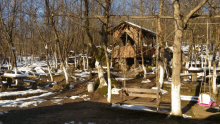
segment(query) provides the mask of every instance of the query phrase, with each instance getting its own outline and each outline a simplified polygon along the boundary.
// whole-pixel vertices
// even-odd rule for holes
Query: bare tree
[[[204,0],[201,2],[186,15],[184,16],[183,17],[180,11],[180,1],[178,0],[172,0],[174,11],[174,16],[175,32],[173,48],[173,55],[172,78],[172,92],[171,96],[172,102],[171,100],[172,111],[172,115],[178,116],[182,116],[181,108],[180,91],[180,85],[181,79],[180,81],[181,65],[181,47],[182,43],[183,31],[187,24],[187,23],[192,15],[202,7],[208,0]]]
[[[69,85],[68,73],[67,72],[64,61],[64,55],[62,54],[60,41],[60,37],[59,37],[55,22],[54,15],[55,14],[54,11],[51,11],[49,0],[45,0],[46,10],[46,14],[47,16],[50,20],[50,24],[52,28],[53,32],[54,30],[56,44],[58,53],[59,54],[60,62],[64,72],[66,81],[66,84]]]
[[[6,1],[2,3],[5,3],[1,6],[0,11],[0,21],[2,29],[2,34],[3,32],[4,39],[6,39],[8,46],[11,52],[12,58],[12,63],[13,63],[11,68],[12,70],[14,66],[15,72],[17,74],[16,56],[15,52],[14,37],[14,30],[16,25],[15,24],[16,16],[18,13],[18,9],[22,2],[23,1],[12,0],[14,1]],[[3,12],[8,11],[8,13],[11,13],[7,15]],[[4,18],[3,16],[8,16]]]
[[[110,72],[110,68],[109,59],[107,51],[108,35],[108,26],[110,14],[109,13],[111,6],[111,2],[113,1],[109,0],[105,0],[104,6],[104,10],[103,17],[104,15],[103,32],[102,30],[103,34],[103,46],[105,54],[107,66],[107,70],[108,84],[108,95],[107,102],[110,103],[111,103],[111,81]]]

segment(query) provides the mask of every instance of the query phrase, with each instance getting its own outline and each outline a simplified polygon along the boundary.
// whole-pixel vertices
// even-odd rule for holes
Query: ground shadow
[[[199,123],[204,122],[203,120],[185,119],[167,119],[167,115],[165,114],[154,113],[150,112],[142,111],[129,110],[115,107],[111,107],[111,104],[87,101],[79,101],[81,102],[68,103],[61,105],[56,105],[41,107],[26,109],[9,111],[8,113],[1,115],[0,116],[0,120],[3,124],[28,123],[44,123],[48,124],[53,123],[62,123],[74,121],[76,123],[86,123],[90,122],[98,124],[109,123],[107,124],[130,123],[184,123],[198,122]]]
[[[182,108],[182,112],[183,114],[190,110],[192,107],[193,106],[198,103],[194,101],[190,101],[186,106]],[[195,96],[199,96],[201,84],[203,82],[199,82],[197,86],[196,87],[195,92]]]

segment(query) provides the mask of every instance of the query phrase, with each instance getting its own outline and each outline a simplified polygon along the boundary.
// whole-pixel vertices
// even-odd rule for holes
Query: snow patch
[[[35,90],[29,89],[30,90],[22,91],[14,91],[4,92],[0,92],[0,97],[11,96],[24,95],[31,94],[40,93],[44,93],[49,91],[45,91],[40,89]]]
[[[77,98],[81,98],[85,100],[83,101],[89,101],[91,99],[89,98],[85,98],[89,96],[88,95],[84,94],[86,95],[78,96],[72,96],[69,98],[75,100]]]
[[[21,107],[28,107],[30,105],[38,106],[36,105],[45,101],[44,99],[39,99],[37,98],[48,96],[53,94],[55,93],[49,92],[47,93],[45,93],[38,96],[34,96],[25,98],[18,98],[15,100],[0,100],[0,106],[5,107],[18,107],[16,106]],[[26,100],[31,100],[33,101],[23,102]],[[37,99],[39,100],[34,100]]]
[[[148,79],[146,80],[144,80],[140,83],[150,83],[152,81]]]
[[[193,117],[185,114],[181,114],[183,115],[183,118],[191,118]]]
[[[161,89],[160,88],[160,92],[163,94],[167,94],[168,92],[168,91]],[[158,87],[153,87],[150,89],[158,89]]]
[[[152,110],[151,108],[139,105],[122,105],[114,104],[113,102],[112,107],[117,107],[125,109],[136,110],[140,110],[154,112],[158,112],[156,110]]]
[[[119,94],[119,92],[121,89],[116,88],[112,88],[112,94]]]
[[[118,81],[119,80],[131,80],[135,78],[116,78],[114,79]]]
[[[197,102],[198,100],[198,96],[190,96],[180,95],[181,100],[184,101],[193,101]]]
[[[172,81],[164,81],[164,84],[172,84]]]
[[[85,79],[81,77],[79,79],[80,81],[84,81]]]
[[[72,89],[74,88],[74,85],[70,84],[69,88],[70,86],[70,89]]]
[[[57,82],[53,82],[52,85],[58,84],[57,83]]]

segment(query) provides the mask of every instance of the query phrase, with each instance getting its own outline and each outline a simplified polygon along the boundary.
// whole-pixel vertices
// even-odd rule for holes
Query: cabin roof
[[[142,31],[146,33],[150,33],[152,35],[156,36],[156,32],[150,30],[140,26],[140,25],[135,24],[131,22],[125,21],[123,21],[123,22],[119,24],[119,25],[115,27],[111,30],[109,32],[111,35],[117,30],[124,24],[123,28],[125,25],[132,26],[134,28],[142,29]]]

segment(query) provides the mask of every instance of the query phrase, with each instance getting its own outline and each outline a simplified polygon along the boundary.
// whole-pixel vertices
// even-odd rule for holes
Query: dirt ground
[[[167,108],[168,112],[164,113],[157,113],[144,111],[130,110],[115,107],[111,107],[111,104],[107,103],[107,97],[97,91],[90,93],[87,92],[87,82],[91,81],[95,81],[95,78],[83,81],[73,81],[70,83],[74,85],[74,88],[66,91],[58,92],[42,99],[48,100],[37,105],[36,107],[32,105],[27,108],[22,108],[16,107],[10,108],[0,107],[1,112],[8,111],[0,116],[0,123],[6,124],[25,123],[43,123],[47,124],[52,123],[62,123],[60,124],[69,123],[73,121],[76,123],[89,124],[95,123],[98,124],[133,123],[138,124],[149,123],[159,123],[164,124],[170,123],[174,124],[185,123],[199,123],[197,124],[206,123],[219,123],[220,112],[215,109],[198,106],[196,102],[182,102],[182,111],[184,114],[192,116],[193,118],[187,119],[176,117],[167,118],[171,107]],[[152,81],[147,84],[141,83],[142,77],[137,77],[136,79],[132,80],[126,82],[127,86],[131,87],[150,88],[155,86],[155,75],[149,75],[146,77]],[[170,93],[169,88],[163,88],[168,90],[168,94],[162,95],[161,100],[161,104],[170,104]],[[91,100],[85,101],[81,98],[73,99],[68,98],[75,95],[82,95],[87,94],[89,99]],[[64,96],[69,97],[62,100],[60,104],[56,104],[51,101],[54,97],[62,97]],[[118,103],[120,100],[119,95],[112,95],[112,103]],[[187,91],[182,93],[192,94],[195,92],[187,90]],[[217,99],[217,106],[220,102],[220,99]],[[48,83],[43,83],[40,85],[45,85]]]

